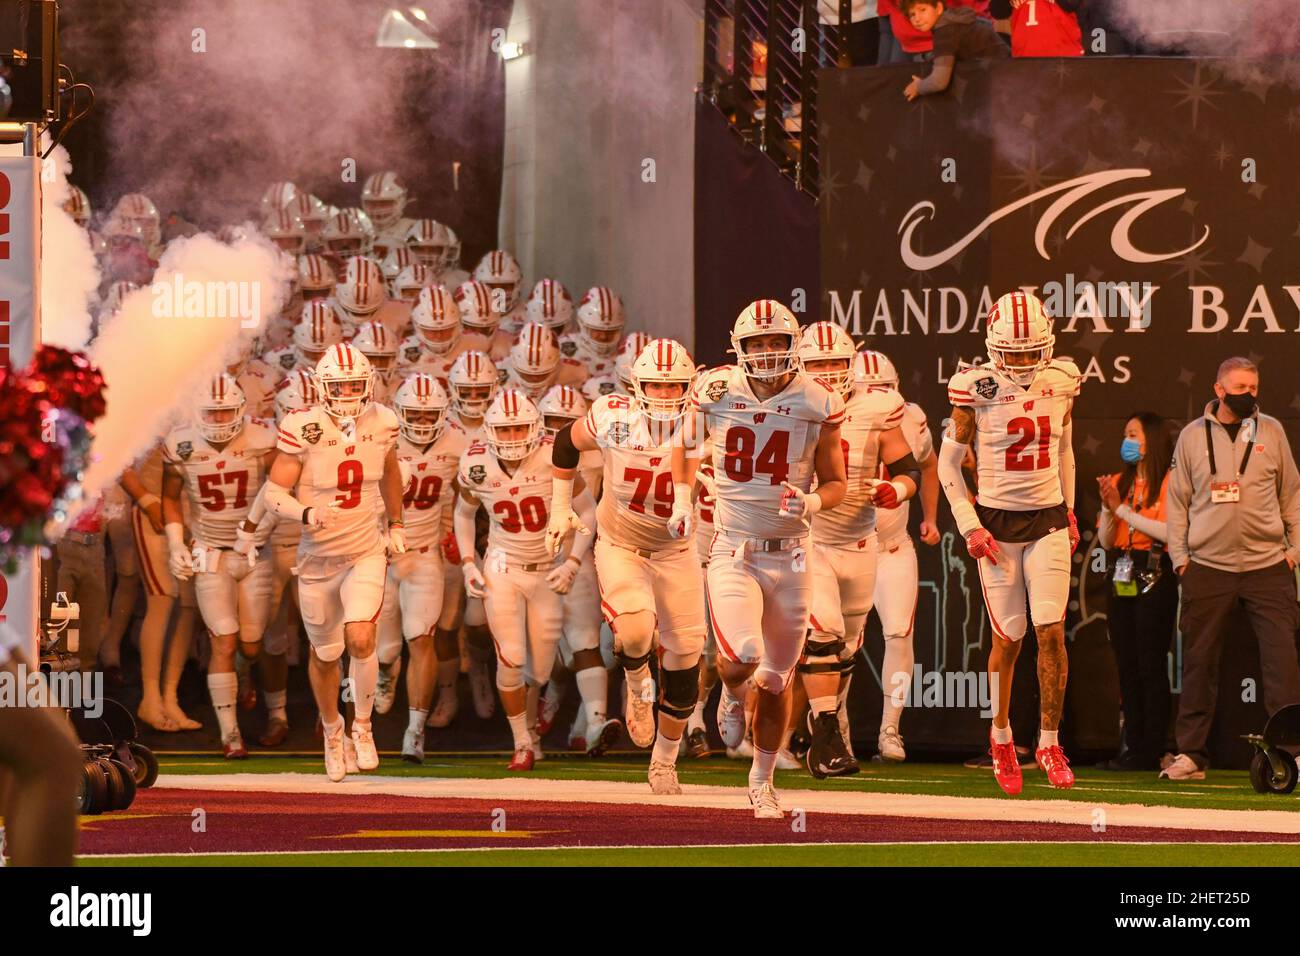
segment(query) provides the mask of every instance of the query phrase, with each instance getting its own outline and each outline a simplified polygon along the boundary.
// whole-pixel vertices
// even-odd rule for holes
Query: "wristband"
[[[804,496],[805,512],[808,515],[816,515],[822,508],[822,500],[819,494],[815,492],[810,492]]]
[[[388,528],[399,527],[404,528],[404,521],[402,518],[394,519],[389,518],[388,523]]]
[[[899,481],[895,479],[888,482],[894,487],[898,500],[901,502],[905,501],[909,498],[909,493],[906,487]]]
[[[165,525],[164,531],[168,544],[170,548],[184,548],[184,529],[182,524],[174,522]]]
[[[572,495],[574,482],[572,478],[566,479],[552,478],[552,505],[551,509],[553,513],[559,513],[565,511],[572,510]]]
[[[572,561],[580,567],[583,560],[571,554],[566,558],[566,563]]]
[[[691,487],[684,483],[675,482],[673,485],[674,499],[674,505],[683,507],[687,509],[691,509]]]
[[[135,501],[136,505],[145,511],[152,506],[160,503],[158,496],[151,493],[147,493]]]

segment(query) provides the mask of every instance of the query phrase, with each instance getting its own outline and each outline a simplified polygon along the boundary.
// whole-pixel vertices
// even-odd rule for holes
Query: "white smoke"
[[[41,336],[43,342],[74,350],[82,350],[91,336],[91,307],[95,299],[100,277],[89,236],[62,207],[70,194],[68,179],[72,166],[68,151],[60,145],[44,160],[42,171],[42,211]]]
[[[106,413],[94,426],[91,460],[84,483],[86,499],[91,501],[137,457],[151,447],[171,424],[190,411],[197,395],[211,377],[239,359],[251,340],[288,299],[288,261],[267,239],[243,238],[229,246],[204,233],[168,244],[151,284],[126,295],[119,311],[106,321],[90,352],[90,360],[100,368],[106,380]],[[243,327],[231,301],[225,309],[208,309],[196,314],[190,301],[175,299],[178,281],[186,289],[249,289],[259,296],[261,319],[256,326]]]

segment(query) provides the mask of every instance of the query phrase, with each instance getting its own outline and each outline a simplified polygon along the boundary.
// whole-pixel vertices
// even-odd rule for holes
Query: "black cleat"
[[[809,721],[811,736],[810,746],[805,757],[805,763],[811,775],[818,780],[829,777],[850,775],[859,772],[859,767],[846,748],[840,732],[837,715],[833,711],[814,717],[810,712]]]
[[[711,753],[704,729],[697,729],[688,733],[686,741],[686,755],[693,759],[700,759],[707,758]]]

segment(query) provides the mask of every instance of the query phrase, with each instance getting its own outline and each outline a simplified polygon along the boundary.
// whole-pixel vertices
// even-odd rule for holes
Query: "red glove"
[[[896,509],[901,503],[895,485],[890,481],[882,481],[875,485],[872,496],[872,503],[877,507],[887,509]]]
[[[1080,542],[1080,534],[1078,528],[1076,516],[1072,510],[1067,511],[1068,521],[1068,530],[1071,554],[1073,555],[1077,548]]]
[[[1001,553],[994,538],[987,529],[980,527],[969,532],[965,537],[967,547],[969,555],[976,559],[987,557],[993,565],[997,565],[997,556]]]
[[[461,558],[457,542],[453,532],[449,532],[442,541],[442,551],[445,559],[452,564],[460,564]]]

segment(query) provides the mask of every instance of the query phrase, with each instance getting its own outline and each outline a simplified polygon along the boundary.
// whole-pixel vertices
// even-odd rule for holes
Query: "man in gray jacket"
[[[1202,779],[1208,762],[1207,742],[1214,716],[1221,653],[1227,628],[1243,619],[1236,614],[1240,600],[1258,641],[1262,671],[1263,702],[1270,716],[1284,706],[1300,702],[1300,666],[1296,653],[1297,593],[1293,569],[1300,558],[1300,477],[1281,422],[1257,410],[1259,375],[1254,362],[1236,356],[1221,363],[1214,388],[1217,398],[1207,405],[1204,415],[1188,424],[1180,434],[1169,473],[1167,512],[1170,559],[1182,579],[1183,685],[1176,726],[1179,755],[1160,775],[1173,780]]]

